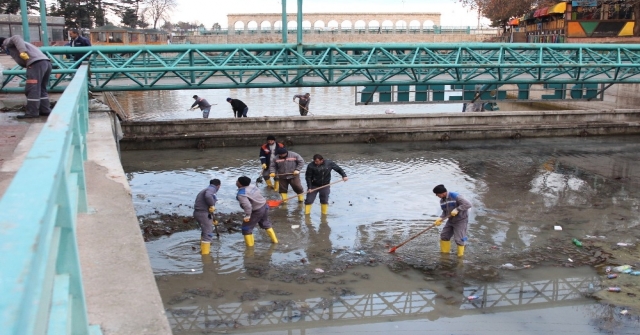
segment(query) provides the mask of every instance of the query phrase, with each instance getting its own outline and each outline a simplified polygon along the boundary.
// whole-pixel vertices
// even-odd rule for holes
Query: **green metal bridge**
[[[52,92],[63,92],[79,63],[88,61],[90,65],[90,90],[95,91],[132,91],[155,90],[289,87],[428,85],[495,85],[516,84],[520,85],[597,84],[640,83],[640,45],[592,44],[504,44],[476,43],[470,44],[292,44],[218,45],[104,46],[82,48],[60,47],[41,48],[52,60],[55,74],[61,74],[50,82]],[[8,84],[16,78],[25,79],[25,69],[15,68],[5,72],[1,92],[22,92],[23,88]],[[69,54],[84,54],[78,62],[70,61]]]

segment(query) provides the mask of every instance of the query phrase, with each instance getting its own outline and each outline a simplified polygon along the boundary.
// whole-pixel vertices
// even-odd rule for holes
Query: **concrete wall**
[[[535,111],[511,113],[501,112],[445,114],[329,116],[252,118],[234,119],[199,119],[146,122],[126,122],[122,124],[124,135],[121,145],[122,150],[172,148],[198,148],[233,146],[261,145],[268,133],[284,139],[291,144],[345,143],[366,142],[434,140],[509,138],[553,136],[577,136],[640,133],[640,110],[591,110],[587,111]]]
[[[608,110],[617,109],[634,109],[640,106],[640,84],[616,84],[605,90],[603,101],[570,100],[541,102],[518,103],[508,102],[498,102],[499,110],[526,110],[537,109],[538,105],[548,109],[604,109]],[[541,94],[549,94],[549,92],[543,93],[532,91],[530,97],[533,99],[541,99]]]

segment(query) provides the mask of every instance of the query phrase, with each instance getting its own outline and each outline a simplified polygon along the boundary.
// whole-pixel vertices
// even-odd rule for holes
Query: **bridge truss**
[[[50,58],[54,66],[53,74],[60,74],[59,78],[51,80],[51,91],[63,91],[81,61],[89,61],[91,68],[91,91],[106,91],[288,87],[409,85],[538,84],[593,84],[640,83],[640,45],[556,44],[503,44],[477,43],[472,44],[284,44],[220,45],[206,44],[188,45],[138,46],[101,46],[84,48],[48,47],[41,48]],[[3,92],[22,92],[21,88],[9,84],[16,78],[25,79],[25,70],[18,68],[4,71]],[[70,61],[66,56],[75,53],[86,53],[79,62]]]

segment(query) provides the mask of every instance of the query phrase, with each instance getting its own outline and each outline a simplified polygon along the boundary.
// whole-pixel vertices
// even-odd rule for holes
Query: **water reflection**
[[[437,285],[423,283],[427,288],[417,288],[401,291],[396,284],[395,289],[385,290],[383,285],[373,292],[362,294],[357,292],[368,290],[361,286],[355,289],[355,294],[336,296],[318,296],[302,298],[295,294],[285,297],[275,297],[273,293],[270,300],[259,299],[251,301],[233,302],[216,301],[225,298],[198,296],[172,305],[166,312],[175,334],[187,334],[193,332],[209,330],[226,330],[241,327],[253,331],[273,331],[293,328],[302,331],[325,325],[322,321],[329,323],[333,328],[343,325],[421,319],[436,321],[440,319],[459,318],[475,315],[480,311],[484,314],[519,311],[532,311],[563,306],[575,306],[590,305],[585,296],[600,284],[598,277],[590,275],[588,270],[571,269],[545,273],[546,278],[540,278],[541,272],[530,271],[527,276],[538,277],[484,284],[441,287]],[[575,309],[561,317],[581,315],[583,325],[596,315],[577,313]],[[247,288],[258,296],[268,290],[267,286],[258,285]],[[468,296],[478,296],[470,301]],[[487,324],[481,327],[486,330]]]

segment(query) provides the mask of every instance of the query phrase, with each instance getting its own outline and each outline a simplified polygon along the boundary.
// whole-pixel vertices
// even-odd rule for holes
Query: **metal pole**
[[[303,23],[302,6],[303,0],[298,0],[297,17],[297,51],[299,55],[304,55],[303,47],[302,42],[303,44],[303,32],[302,21]],[[301,78],[297,81],[298,85],[302,85],[303,81],[302,73],[303,75],[303,70],[297,70],[297,75]],[[297,63],[299,66],[302,65],[302,59],[298,57],[298,61]]]
[[[48,28],[47,24],[46,15],[47,12],[46,7],[45,0],[40,0],[40,12],[41,20],[42,38],[43,46],[49,46]]]
[[[282,31],[282,35],[283,43],[287,43],[287,36],[288,32],[287,21],[287,17],[286,0],[281,0],[282,2],[282,26],[281,24]]]
[[[26,0],[20,0],[21,15],[22,19],[23,35],[23,40],[27,42],[30,42],[30,35],[28,19],[28,11],[27,7]]]
[[[297,44],[300,46],[303,42],[303,33],[302,28],[303,30],[302,23],[302,6],[303,0],[298,0],[297,19]]]

